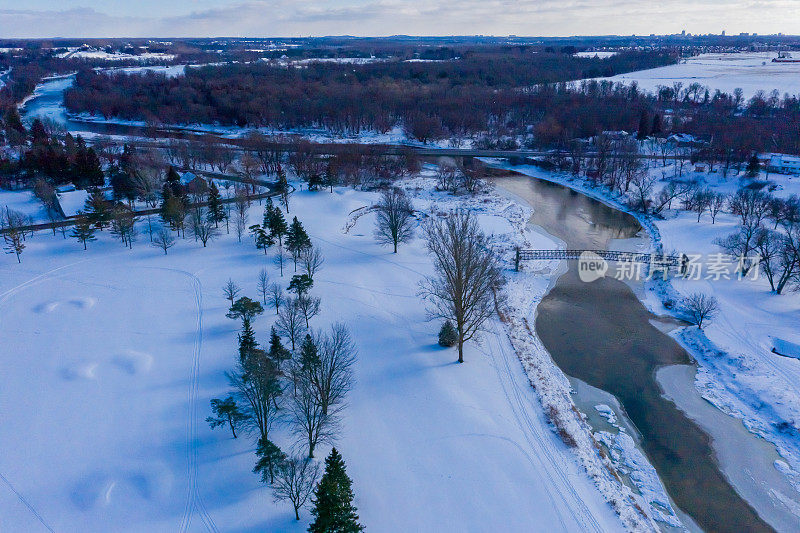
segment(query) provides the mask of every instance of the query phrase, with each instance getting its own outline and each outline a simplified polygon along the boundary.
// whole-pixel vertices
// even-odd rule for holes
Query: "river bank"
[[[738,446],[745,446],[759,453],[754,454],[759,458],[757,469],[751,464],[746,466],[749,476],[737,476],[736,473],[741,471],[743,467],[742,463],[735,455],[719,453],[717,448],[729,443],[723,443],[720,439],[725,438],[725,434],[716,434],[713,441],[706,436],[704,431],[692,431],[695,435],[694,441],[694,445],[700,448],[695,448],[695,452],[701,448],[706,448],[706,452],[703,453],[707,460],[707,465],[712,473],[716,469],[718,478],[716,485],[721,486],[731,484],[736,488],[735,492],[728,490],[722,491],[727,494],[726,498],[731,498],[734,500],[738,498],[737,492],[747,496],[747,502],[758,508],[758,516],[767,517],[769,524],[781,530],[786,530],[786,525],[796,519],[794,505],[791,497],[787,498],[784,493],[776,494],[765,480],[775,479],[771,476],[778,473],[772,463],[775,455],[774,447],[767,445],[767,449],[772,448],[771,454],[764,452],[764,448],[765,442],[744,430],[744,428],[739,421],[730,417],[708,404],[707,405],[717,418],[713,423],[717,426],[723,425],[726,421],[739,425],[744,435],[738,434],[739,440],[736,441]],[[568,236],[568,240],[571,248],[586,248],[595,247],[599,244],[592,232],[597,233],[596,228],[589,224],[585,231],[570,231],[569,224],[565,223],[564,210],[562,208],[558,223],[547,229],[551,229],[556,233],[560,232]],[[569,354],[563,354],[571,350],[561,350],[562,354],[561,359],[555,352],[553,355],[561,367],[566,370],[569,375],[581,377],[591,382],[593,379],[597,380],[593,385],[606,379],[604,376],[598,376],[596,371],[593,375],[592,368],[599,368],[605,365],[587,365],[585,361],[576,361],[574,357]],[[679,363],[688,363],[692,360],[684,353],[680,355],[683,350],[678,346],[674,342],[671,338],[666,336],[657,329],[661,329],[666,332],[675,327],[668,324],[664,325],[645,323],[638,324],[636,329],[646,330],[650,327],[652,336],[657,334],[661,336],[660,343],[670,347],[674,354],[679,354],[672,357],[666,357],[665,361],[660,364]],[[575,302],[570,303],[569,299],[564,299],[564,294],[555,293],[555,298],[553,298],[553,291],[543,300],[543,304],[540,308],[540,312],[547,309],[549,299],[549,303],[568,307],[573,318],[586,309],[586,302],[582,301],[579,305],[573,305]],[[648,385],[648,389],[653,399],[661,398],[663,384],[656,382],[654,371],[642,373]],[[552,351],[559,351],[558,348],[571,342],[575,343],[575,334],[570,331],[570,327],[565,329],[558,338],[556,343],[551,337],[551,344],[557,348]],[[656,236],[651,240],[643,241],[645,246],[657,250],[660,239],[657,228],[645,221],[649,233]],[[693,412],[684,413],[684,405],[679,405],[680,409],[673,408],[674,414],[682,418],[691,426],[696,421]],[[577,219],[581,222],[591,221],[593,209],[583,208]],[[683,376],[686,381],[679,383],[683,388],[694,389],[694,384],[693,375],[684,374]],[[589,316],[582,315],[583,322],[577,320],[571,325],[576,326],[581,325],[585,331],[587,323],[591,323],[591,313],[588,313]],[[598,197],[608,203],[614,203],[595,191],[585,191],[591,196]],[[646,300],[646,292],[643,287],[635,291],[637,295]],[[717,457],[721,457],[721,469],[724,476],[719,476],[719,470],[715,464]],[[550,208],[546,206],[539,212],[544,212],[546,216],[552,218],[553,213],[548,211]],[[573,353],[581,349],[587,349],[587,344],[577,347],[573,344]],[[630,297],[635,303],[639,307],[645,312],[638,300],[631,293]],[[540,328],[541,314],[537,314],[537,330]],[[646,422],[646,417],[638,417],[641,419],[637,422],[637,426]],[[618,294],[626,292],[621,289],[617,293],[611,291],[615,298],[619,298]],[[746,513],[757,522],[759,521],[753,512]],[[503,168],[516,170],[518,168],[500,164]],[[569,273],[566,277],[560,277],[562,286],[565,282],[562,280],[569,280]],[[630,365],[626,365],[618,371],[622,372],[628,370]],[[614,245],[614,249],[620,249],[619,242],[625,241],[617,241]],[[578,331],[578,336],[582,335],[581,330],[574,326],[572,329]],[[635,396],[641,396],[641,390],[635,390]],[[596,347],[592,345],[593,355],[597,355]],[[538,174],[542,172],[538,171],[536,177],[547,181],[548,177],[539,178]],[[698,493],[699,497],[703,496],[707,489]],[[606,383],[601,388],[609,388],[610,384]],[[669,492],[675,492],[676,487],[674,485]],[[583,284],[584,290],[592,285]],[[623,394],[624,391],[617,390],[617,395]],[[674,393],[674,390],[667,390],[667,394]],[[571,334],[569,338],[564,337],[567,333]],[[645,346],[645,351],[653,351]],[[556,282],[556,288],[557,290],[560,282]],[[681,442],[682,446],[686,444],[685,440]],[[648,417],[653,413],[648,410]],[[659,470],[664,470],[664,463]],[[572,188],[574,184],[566,184]],[[761,497],[753,496],[761,493]],[[587,410],[585,404],[583,411]],[[579,189],[580,185],[573,188]],[[589,238],[583,237],[580,235],[585,235]],[[660,402],[665,404],[672,402]],[[713,446],[713,454],[710,448]],[[647,455],[653,455],[652,451]],[[684,501],[683,506],[688,505]],[[622,332],[623,335],[630,333]],[[557,180],[551,178],[552,182]],[[593,338],[594,334],[588,336]],[[604,290],[599,292],[603,294]],[[645,343],[646,345],[654,343]],[[689,450],[691,447],[684,449]],[[575,282],[574,278],[571,282]],[[545,341],[545,345],[549,344]],[[676,480],[680,483],[681,480]],[[641,243],[639,245],[641,249]],[[669,481],[667,483],[669,487]]]

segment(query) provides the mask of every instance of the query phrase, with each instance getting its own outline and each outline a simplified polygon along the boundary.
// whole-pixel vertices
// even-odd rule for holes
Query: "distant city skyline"
[[[27,0],[22,10],[18,1],[0,0],[0,38],[102,37],[243,37],[349,35],[360,36],[407,35],[500,35],[541,36],[661,34],[686,33],[737,35],[742,32],[764,34],[800,34],[800,0],[753,0],[734,2],[718,0],[662,0],[657,2],[594,0],[446,0],[434,3],[422,0],[172,0],[106,1],[66,0]]]

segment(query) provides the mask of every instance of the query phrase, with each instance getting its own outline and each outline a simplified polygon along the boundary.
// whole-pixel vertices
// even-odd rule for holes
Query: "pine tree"
[[[72,231],[71,236],[75,238],[84,245],[84,250],[87,250],[87,242],[96,240],[95,234],[95,228],[89,219],[85,217],[79,212],[78,214],[81,218],[77,222]]]
[[[50,140],[46,130],[41,120],[37,118],[33,122],[31,126],[30,133],[32,141],[32,146],[47,146]]]
[[[452,323],[447,319],[443,324],[440,330],[438,337],[438,344],[443,347],[452,347],[457,343],[458,339],[458,335]]]
[[[352,502],[354,495],[352,489],[352,482],[345,470],[345,464],[341,456],[334,447],[325,461],[325,471],[322,478],[316,488],[312,500],[314,507],[311,512],[315,519],[307,530],[311,533],[357,533],[364,530],[364,526],[358,523],[358,516]]]
[[[280,336],[277,333],[274,327],[272,326],[270,336],[269,347],[266,355],[272,360],[277,367],[280,367],[284,361],[291,359],[291,352],[286,348],[282,344]]]
[[[98,190],[94,190],[85,203],[84,212],[87,219],[99,229],[102,230],[110,221],[112,217],[111,205],[106,199],[103,193]]]
[[[746,171],[749,177],[755,177],[759,174],[760,170],[760,164],[758,158],[755,153],[749,159]]]
[[[650,133],[649,126],[650,128],[650,122],[646,111],[642,111],[639,124],[637,136],[638,140],[643,140],[647,138]]]
[[[302,372],[308,372],[320,365],[320,360],[317,347],[313,339],[310,334],[306,334],[300,348],[300,367]]]
[[[211,399],[211,405],[212,411],[216,416],[216,418],[210,416],[206,418],[206,422],[210,425],[211,429],[228,424],[231,430],[233,438],[237,439],[236,431],[236,427],[242,423],[247,417],[241,413],[233,397],[231,396],[223,400],[217,399]]]
[[[651,132],[654,136],[662,133],[662,122],[660,114],[656,113],[653,117]]]
[[[239,343],[239,351],[240,361],[244,362],[254,353],[258,350],[258,343],[255,338],[255,334],[252,328],[251,322],[251,318],[244,316],[242,330],[238,337]]]
[[[224,221],[226,215],[224,209],[221,199],[220,191],[213,180],[211,180],[211,184],[209,189],[208,204],[208,211],[207,215],[209,221],[214,223],[217,228],[220,222]]]
[[[296,272],[297,261],[301,252],[312,245],[309,237],[299,220],[295,216],[286,234],[286,244],[287,248],[292,255]]]
[[[273,483],[275,470],[278,465],[287,458],[286,454],[276,445],[268,439],[259,438],[256,454],[259,458],[253,470],[254,473],[261,473],[261,481],[265,483]]]
[[[271,235],[278,240],[279,246],[283,246],[283,239],[286,235],[288,231],[288,226],[282,211],[277,206],[273,206],[271,198],[268,198],[267,207],[265,213],[265,217],[267,217],[267,213],[269,213],[268,227]]]

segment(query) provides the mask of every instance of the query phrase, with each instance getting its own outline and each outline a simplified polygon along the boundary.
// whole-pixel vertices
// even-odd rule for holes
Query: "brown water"
[[[706,531],[772,531],[746,501],[739,496],[719,469],[708,435],[663,396],[655,375],[657,368],[667,365],[692,363],[690,357],[674,340],[657,329],[649,321],[653,316],[641,303],[627,284],[608,277],[587,284],[579,280],[575,261],[570,261],[566,272],[558,278],[554,286],[538,307],[536,322],[537,333],[559,367],[567,374],[608,392],[616,397],[641,435],[641,445],[676,505]],[[493,182],[527,201],[535,210],[530,222],[565,242],[570,249],[606,249],[611,240],[635,237],[642,230],[635,218],[562,186],[519,175],[496,178]]]

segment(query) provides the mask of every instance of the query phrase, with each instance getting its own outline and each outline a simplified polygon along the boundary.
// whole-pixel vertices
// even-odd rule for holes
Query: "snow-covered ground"
[[[574,54],[575,57],[590,58],[596,58],[603,59],[615,56],[619,53],[615,51],[582,51]]]
[[[41,232],[29,241],[20,266],[8,259],[0,264],[0,340],[7,356],[0,361],[0,404],[5,405],[0,460],[0,531],[108,531],[226,530],[231,531],[301,531],[308,522],[307,511],[296,525],[289,505],[272,503],[270,493],[251,472],[255,457],[251,438],[232,439],[224,430],[211,431],[203,420],[209,413],[209,400],[228,391],[224,373],[235,363],[237,323],[224,317],[228,306],[220,287],[231,277],[253,298],[259,269],[266,266],[273,280],[289,283],[250,241],[238,244],[234,235],[224,235],[206,249],[191,239],[181,240],[167,255],[148,245],[145,233],[129,251],[105,232],[84,252],[79,243]],[[349,212],[374,202],[377,194],[337,188],[334,194],[299,192],[293,196],[290,215],[298,215],[327,258],[315,279],[314,293],[322,297],[323,313],[313,321],[317,328],[342,320],[351,330],[359,350],[355,387],[350,395],[337,445],[348,464],[362,521],[372,531],[486,531],[500,527],[505,531],[615,531],[623,524],[550,425],[500,323],[494,321],[481,344],[469,343],[463,365],[454,364],[455,354],[436,345],[437,323],[427,322],[416,284],[432,269],[419,236],[395,255],[373,242],[374,214],[362,215],[345,234]],[[544,236],[525,234],[526,209],[507,197],[490,195],[469,202],[500,246],[528,239],[541,246],[553,246]],[[419,187],[416,207],[428,213],[456,206],[445,194],[428,193],[432,179],[408,182],[409,190]],[[254,322],[260,342],[265,342],[273,316],[268,311]],[[292,443],[285,428],[279,428],[276,439],[286,449]],[[259,222],[262,210],[254,204],[250,221]]]
[[[660,86],[671,86],[675,83],[682,83],[684,88],[693,83],[698,83],[709,88],[712,93],[718,89],[723,92],[731,93],[737,88],[742,88],[745,98],[749,98],[762,89],[767,94],[774,89],[778,90],[781,96],[785,93],[796,96],[800,91],[800,63],[773,63],[772,59],[777,57],[777,53],[761,52],[728,54],[724,53],[702,54],[682,61],[678,64],[622,74],[607,79],[617,82],[636,82],[640,88],[653,92]]]
[[[43,203],[34,195],[32,190],[28,190],[12,191],[0,189],[0,210],[7,209],[21,213],[30,218],[32,223],[41,223],[49,221],[47,211]]]
[[[64,58],[87,59],[93,59],[109,61],[114,61],[131,60],[144,62],[145,61],[169,61],[174,60],[176,56],[172,54],[158,53],[148,52],[140,54],[130,54],[117,51],[112,52],[96,49],[85,49],[83,50],[71,50],[63,53],[58,56]]]

